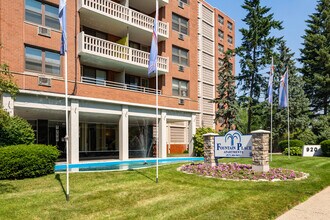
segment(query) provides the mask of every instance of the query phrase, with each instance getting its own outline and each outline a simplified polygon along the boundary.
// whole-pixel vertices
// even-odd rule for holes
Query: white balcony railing
[[[88,35],[84,34],[84,32],[81,32],[78,37],[79,43],[79,53],[83,52],[101,56],[107,58],[118,61],[124,62],[130,64],[138,65],[142,67],[148,68],[148,63],[150,54],[146,52],[125,46],[112,42],[95,37]],[[159,71],[164,72],[168,72],[168,58],[164,57],[158,56],[158,67]]]
[[[133,85],[122,83],[104,80],[102,79],[98,79],[82,76],[81,78],[81,82],[89,84],[94,84],[100,86],[115,88],[120,89],[127,90],[144,93],[152,94],[156,94],[156,89],[144,87]],[[161,95],[161,90],[158,90],[158,94]]]
[[[126,23],[133,26],[141,28],[147,30],[151,32],[153,31],[154,18],[144,14],[131,9],[122,5],[109,0],[80,0],[80,8],[85,8],[99,13]],[[167,38],[169,37],[169,26],[167,22],[158,21],[158,34],[163,36]]]

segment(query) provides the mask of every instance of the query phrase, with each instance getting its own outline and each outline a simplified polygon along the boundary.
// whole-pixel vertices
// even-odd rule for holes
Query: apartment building
[[[156,4],[155,0],[67,0],[68,70],[69,118],[69,157],[72,164],[84,159],[99,158],[127,160],[133,158],[155,157],[155,122],[159,120],[159,154],[163,159],[170,153],[180,153],[187,149],[192,156],[192,138],[197,127],[206,126],[216,127],[213,122],[215,107],[210,101],[215,97],[216,89],[218,61],[222,56],[217,44],[222,43],[224,49],[234,47],[234,22],[222,13],[202,0],[159,0],[158,49],[159,90],[156,91],[155,76],[148,78],[147,71]],[[2,95],[2,106],[12,115],[17,115],[27,119],[35,130],[36,143],[56,145],[65,155],[65,114],[63,57],[59,55],[61,33],[57,16],[59,0],[20,0],[16,1],[2,0],[0,4],[0,63],[7,63],[21,92],[14,99],[7,94]],[[159,115],[155,114],[156,93],[159,93]],[[219,39],[217,29],[222,30],[224,34],[224,39]],[[222,16],[226,24],[219,24],[218,15]],[[233,30],[228,30],[230,23]]]

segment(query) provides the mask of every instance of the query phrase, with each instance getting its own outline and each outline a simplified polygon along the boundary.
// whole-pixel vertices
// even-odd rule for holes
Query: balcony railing
[[[128,47],[123,45],[112,42],[84,34],[82,31],[79,35],[79,52],[85,52],[111,59],[124,62],[131,64],[138,65],[143,67],[148,68],[148,63],[150,54],[146,52]],[[159,71],[164,72],[168,72],[168,58],[164,57],[158,56],[158,67]]]
[[[99,13],[126,23],[130,25],[144,29],[151,32],[153,31],[154,18],[144,14],[131,9],[122,5],[109,0],[80,0],[80,8],[85,8]],[[158,21],[158,34],[163,36],[167,38],[169,37],[169,26],[167,22]]]
[[[156,94],[156,90],[152,88],[143,87],[139,86],[122,83],[116,82],[93,78],[82,76],[81,78],[81,82],[89,84],[92,84],[100,86],[115,88],[124,90],[128,90],[138,92],[152,94]],[[161,90],[158,90],[158,94],[161,95]]]

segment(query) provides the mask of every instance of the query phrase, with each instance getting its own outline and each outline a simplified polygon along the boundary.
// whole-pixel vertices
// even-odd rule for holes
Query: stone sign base
[[[268,172],[269,170],[269,165],[252,165],[252,170],[256,172]]]

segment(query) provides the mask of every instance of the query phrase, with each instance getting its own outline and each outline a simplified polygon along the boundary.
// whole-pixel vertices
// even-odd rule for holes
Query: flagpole
[[[287,91],[287,98],[288,104],[287,115],[288,131],[288,157],[290,160],[290,141],[289,143],[290,139],[290,130],[289,119],[289,115],[290,111],[288,110],[290,109],[289,105],[290,107],[289,102],[289,70],[287,66],[287,89],[286,87]]]
[[[158,115],[158,68],[156,68],[156,183],[158,183],[158,174],[159,162],[158,157],[159,159],[159,132]]]
[[[68,154],[69,148],[69,139],[68,132],[69,134],[68,127],[68,89],[67,64],[67,52],[65,52],[65,56],[64,58],[65,62],[64,66],[65,64],[65,108],[66,126],[66,134],[65,138],[66,144],[66,200],[69,201],[70,190],[69,185],[69,158]]]
[[[270,147],[270,161],[272,161],[272,152],[273,154],[272,146],[272,142],[273,136],[272,138],[273,124],[273,97],[272,97],[271,104],[271,132]],[[274,71],[273,56],[272,58],[271,71],[272,77],[274,77]],[[273,85],[273,79],[272,81],[272,87]],[[273,91],[271,95],[271,96],[273,96]]]

